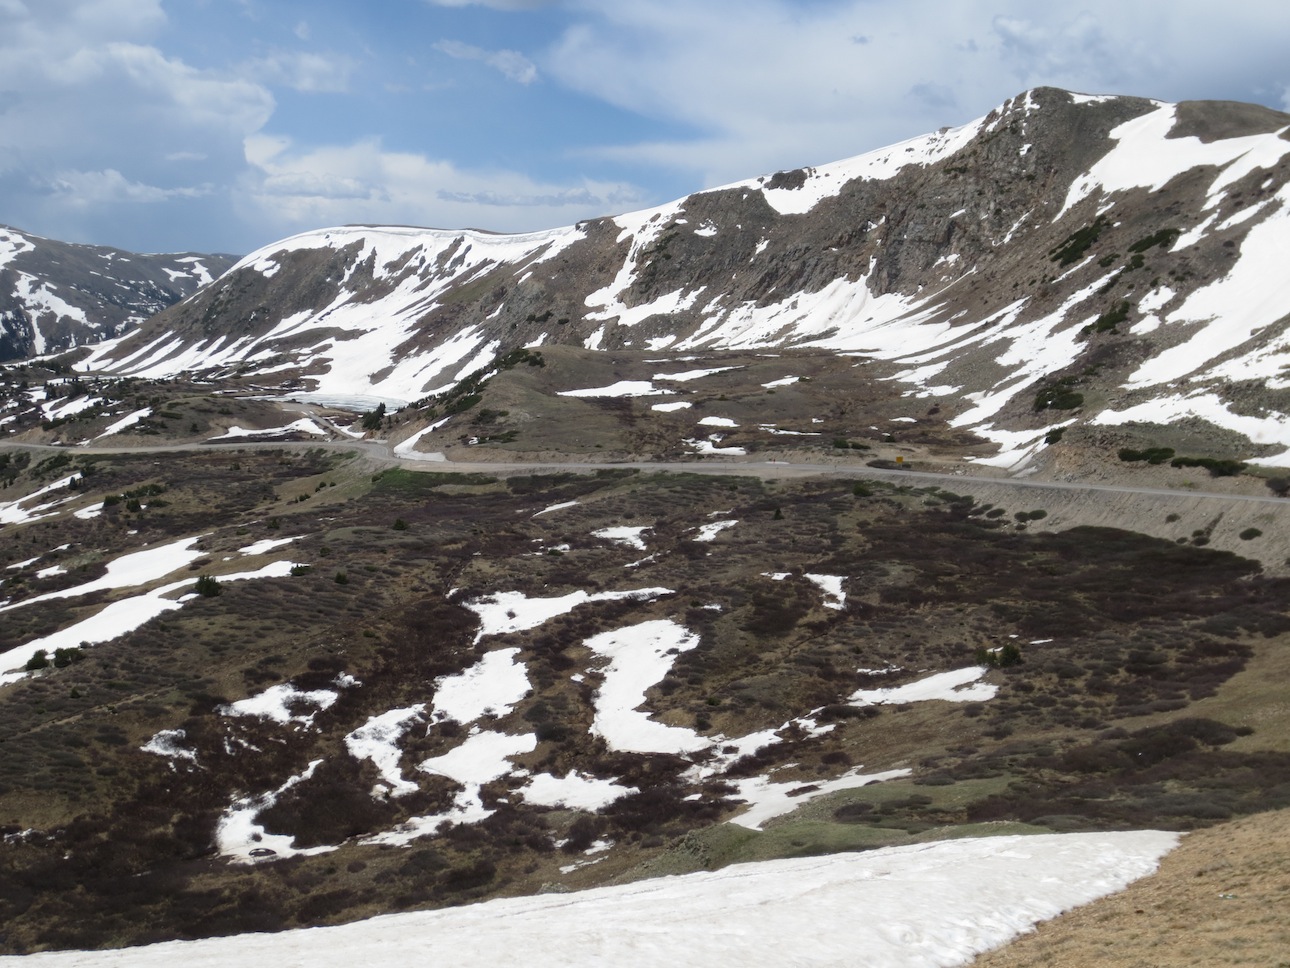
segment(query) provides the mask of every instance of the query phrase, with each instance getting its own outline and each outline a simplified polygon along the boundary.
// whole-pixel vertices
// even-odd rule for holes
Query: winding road
[[[359,453],[375,465],[447,472],[495,474],[499,476],[570,473],[592,473],[603,470],[632,470],[644,473],[681,473],[720,476],[753,476],[764,479],[819,477],[854,479],[920,481],[952,489],[956,486],[995,486],[1051,492],[1141,496],[1195,500],[1208,500],[1265,505],[1286,505],[1287,499],[1272,495],[1227,493],[1203,490],[1045,480],[967,473],[961,464],[952,471],[907,470],[830,463],[713,459],[678,461],[624,461],[554,460],[532,461],[464,461],[447,459],[444,455],[399,450],[387,441],[355,438],[300,441],[273,441],[238,438],[218,441],[132,446],[78,446],[0,441],[0,450],[35,450],[105,455],[121,454],[207,452],[216,449],[322,449]]]

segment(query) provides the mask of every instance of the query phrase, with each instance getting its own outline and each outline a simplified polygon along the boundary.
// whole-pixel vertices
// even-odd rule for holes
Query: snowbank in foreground
[[[386,916],[348,925],[97,952],[64,952],[0,958],[0,965],[36,968],[147,968],[182,963],[188,968],[240,968],[247,965],[308,965],[312,968],[405,968],[410,964],[446,964],[466,968],[522,961],[529,968],[560,965],[711,966],[880,965],[890,968],[959,965],[1069,908],[1113,892],[1150,872],[1179,839],[1175,833],[1147,831],[956,840],[829,856],[766,862],[569,894],[501,899],[460,908]]]

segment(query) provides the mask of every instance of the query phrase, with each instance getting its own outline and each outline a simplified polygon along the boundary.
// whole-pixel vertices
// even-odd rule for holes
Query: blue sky
[[[248,251],[300,231],[336,224],[367,222],[528,231],[654,205],[694,191],[775,170],[833,161],[981,115],[1013,94],[1044,83],[1091,93],[1128,93],[1170,100],[1213,98],[1290,108],[1290,3],[1080,0],[1044,11],[1031,0],[219,0],[0,0],[0,222],[49,237],[149,251]]]

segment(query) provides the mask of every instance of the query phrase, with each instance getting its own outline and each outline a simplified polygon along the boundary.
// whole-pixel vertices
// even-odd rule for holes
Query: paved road
[[[597,462],[585,461],[471,462],[448,460],[439,454],[400,454],[385,441],[350,439],[315,441],[251,441],[235,438],[216,442],[164,444],[123,447],[93,446],[78,447],[0,441],[0,450],[30,449],[89,454],[158,454],[245,449],[323,449],[359,453],[375,464],[450,472],[494,474],[500,476],[526,474],[591,473],[601,470],[634,470],[646,473],[688,473],[719,476],[754,476],[766,479],[813,477],[915,481],[938,485],[952,491],[959,486],[990,485],[1032,490],[1150,496],[1172,499],[1204,499],[1283,506],[1288,500],[1271,495],[1248,495],[1197,490],[1036,480],[1008,476],[966,473],[962,464],[947,472],[876,468],[865,465],[851,465],[715,459],[680,461]]]

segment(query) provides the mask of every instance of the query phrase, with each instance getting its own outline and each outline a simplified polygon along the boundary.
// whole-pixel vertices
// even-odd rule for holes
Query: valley
[[[0,378],[0,953],[95,949],[353,922],[371,916],[638,884],[652,878],[994,835],[1244,830],[1290,807],[1290,529],[1287,525],[1286,281],[1268,260],[1283,248],[1290,147],[1282,114],[1076,95],[1043,87],[965,125],[831,166],[764,176],[654,209],[521,236],[359,225],[307,233],[252,253],[175,305],[109,339],[11,361]]]

